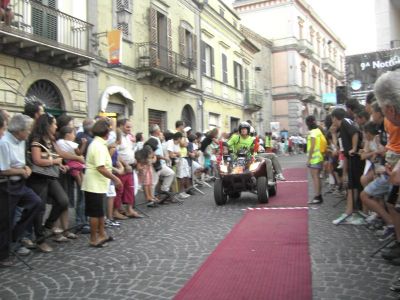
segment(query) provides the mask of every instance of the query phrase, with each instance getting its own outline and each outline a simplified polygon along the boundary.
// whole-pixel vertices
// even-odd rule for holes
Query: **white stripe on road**
[[[304,180],[290,181],[286,180],[288,181],[278,181],[279,184],[286,183],[307,183],[308,181],[309,180]]]
[[[307,210],[310,208],[308,207],[257,207],[255,208],[249,207],[246,209],[242,209],[243,211],[250,210],[248,211],[261,210],[288,210],[303,209]]]

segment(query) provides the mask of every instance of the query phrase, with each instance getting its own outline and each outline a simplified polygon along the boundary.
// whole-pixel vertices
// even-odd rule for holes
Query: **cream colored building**
[[[169,0],[163,1],[154,0],[130,1],[89,0],[90,7],[96,8],[96,12],[89,16],[90,21],[95,24],[96,36],[93,50],[97,55],[97,60],[91,65],[91,76],[89,80],[90,106],[89,115],[93,116],[102,111],[109,113],[116,113],[119,118],[127,117],[132,119],[134,126],[133,132],[143,131],[147,136],[149,125],[157,123],[164,130],[175,128],[175,121],[182,119],[195,130],[201,130],[201,120],[198,112],[200,107],[201,93],[198,89],[197,70],[197,62],[198,58],[197,49],[198,40],[199,9],[193,1],[180,0],[176,1]],[[121,65],[112,69],[106,64],[109,51],[107,37],[107,33],[114,29],[119,29],[123,32]]]
[[[41,100],[46,104],[48,111],[58,114],[66,112],[78,120],[87,113],[87,77],[85,68],[93,58],[89,51],[89,42],[92,31],[92,25],[86,22],[87,7],[85,1],[74,0],[68,1],[44,0],[40,1],[22,0],[11,0],[10,6],[15,16],[10,25],[0,21],[0,107],[11,112],[21,112],[26,100],[37,98]]]
[[[253,63],[255,53],[259,52],[257,46],[246,37],[241,30],[240,19],[234,11],[221,0],[203,1],[201,13],[201,68],[202,76],[201,89],[203,90],[202,111],[204,119],[205,129],[217,127],[223,132],[228,132],[237,127],[241,121],[251,119],[254,124],[258,122],[256,114],[262,107],[262,99],[255,88],[255,67]]]
[[[272,53],[273,58],[272,75],[273,121],[279,122],[281,130],[286,129],[291,134],[300,133],[304,134],[306,130],[304,119],[307,115],[313,114],[320,120],[324,118],[325,112],[322,103],[323,95],[329,93],[335,93],[335,87],[341,85],[344,78],[344,71],[345,47],[341,40],[329,29],[306,2],[302,0],[235,0],[234,5],[236,11],[241,17],[243,24],[273,42]]]

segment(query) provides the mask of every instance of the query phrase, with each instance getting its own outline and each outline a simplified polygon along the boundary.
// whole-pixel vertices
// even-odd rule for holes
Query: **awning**
[[[117,86],[111,86],[107,88],[106,88],[101,97],[100,102],[101,103],[100,110],[103,112],[105,112],[109,101],[110,96],[117,93],[121,94],[124,98],[134,102],[134,100],[131,94],[125,89],[121,87]]]

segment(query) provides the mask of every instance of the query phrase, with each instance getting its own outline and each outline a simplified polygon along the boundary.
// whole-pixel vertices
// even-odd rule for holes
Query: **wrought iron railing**
[[[155,69],[163,71],[168,73],[191,81],[195,81],[196,75],[195,68],[196,70],[196,64],[195,59],[186,57],[168,49],[160,44],[154,43],[138,43],[137,46],[137,69]]]
[[[263,97],[262,92],[255,90],[248,89],[250,90],[245,90],[245,106],[252,107],[262,108]]]
[[[89,51],[89,42],[92,32],[93,25],[60,11],[61,10],[44,5],[37,1],[33,0],[11,0],[10,7],[14,15],[13,19],[9,27],[12,32],[17,32],[26,37],[42,42],[64,47],[73,50],[78,49],[85,52]],[[1,28],[7,30],[7,25],[3,25]]]

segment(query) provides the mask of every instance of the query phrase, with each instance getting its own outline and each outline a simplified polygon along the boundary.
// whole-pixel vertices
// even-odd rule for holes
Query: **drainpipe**
[[[201,35],[201,13],[205,5],[209,2],[205,0],[201,3],[200,1],[196,1],[199,11],[197,15],[196,23],[197,33],[197,44],[200,51],[197,51],[197,66],[198,64],[197,73],[197,88],[202,91],[199,99],[197,105],[199,109],[201,115],[200,118],[201,128],[200,132],[204,132],[204,98],[203,93],[202,76],[201,65],[202,67],[201,56],[201,43],[202,39]]]
[[[88,117],[93,118],[99,113],[100,109],[100,100],[98,94],[99,89],[98,84],[98,79],[97,75],[98,69],[93,61],[89,66],[89,70],[90,70],[89,74],[87,78],[87,93]],[[87,0],[87,19],[88,23],[94,24],[92,34],[97,32],[97,19],[98,15],[97,14],[98,0]],[[97,46],[93,46],[94,41],[93,40],[95,37],[92,35],[88,37],[89,41],[88,47],[91,53],[95,53],[97,50]],[[90,8],[96,8],[96,13],[89,13]]]

